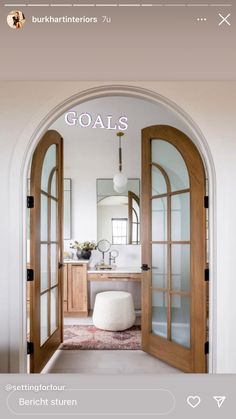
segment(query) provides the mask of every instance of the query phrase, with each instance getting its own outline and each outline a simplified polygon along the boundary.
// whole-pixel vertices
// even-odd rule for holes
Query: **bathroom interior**
[[[78,259],[78,250],[71,248],[75,240],[79,242],[95,242],[97,246],[96,250],[92,250],[90,258],[87,262],[87,301],[85,305],[85,312],[79,313],[78,317],[73,316],[73,309],[70,304],[64,300],[65,314],[64,325],[92,325],[95,320],[93,314],[96,295],[103,292],[112,291],[129,292],[132,296],[136,317],[135,322],[140,347],[140,336],[141,314],[141,259],[140,236],[140,212],[139,208],[140,190],[141,155],[141,144],[135,132],[135,120],[131,120],[129,99],[127,102],[127,110],[121,103],[121,98],[110,98],[108,99],[98,99],[74,109],[77,115],[85,113],[91,115],[93,121],[100,115],[105,127],[107,116],[112,116],[113,129],[99,128],[84,128],[80,126],[66,126],[62,116],[61,124],[68,132],[64,134],[57,122],[51,127],[62,133],[64,140],[64,167],[65,178],[70,179],[72,204],[71,212],[73,223],[64,233],[64,243],[65,259],[65,264],[82,263]],[[122,150],[122,172],[127,178],[127,183],[121,192],[114,189],[113,177],[119,172],[119,140]],[[126,114],[128,129],[121,131],[116,127],[121,116]],[[111,342],[98,342],[97,348],[113,349]],[[135,218],[129,215],[130,199]],[[129,329],[129,319],[127,324],[117,329]],[[69,212],[64,217],[64,224],[65,228]],[[80,135],[83,135],[83,144],[80,148]],[[64,299],[69,292],[64,287]],[[127,198],[131,192],[136,199]],[[102,328],[108,329],[110,325],[102,324]],[[84,116],[82,121],[87,123],[88,117]],[[124,133],[122,137],[116,135],[120,132]],[[131,339],[130,344],[132,349],[134,344]],[[72,267],[64,266],[66,270]],[[69,145],[65,139],[69,138]],[[72,136],[68,135],[72,130]],[[72,230],[72,234],[66,234]]]
[[[64,224],[63,228],[64,240],[63,282],[64,340],[57,354],[66,353],[68,357],[76,352],[81,358],[89,351],[105,351],[108,361],[108,351],[113,349],[130,357],[141,352],[141,319],[142,315],[141,292],[142,277],[140,211],[141,177],[141,130],[146,127],[159,124],[172,125],[190,135],[189,128],[179,116],[162,104],[126,96],[107,96],[88,101],[73,107],[74,115],[85,115],[81,120],[82,124],[67,124],[64,114],[54,122],[49,129],[56,130],[63,137],[64,185]],[[131,296],[134,312],[131,319],[123,319],[126,326],[109,330],[105,321],[113,321],[109,317],[101,320],[94,312],[96,296],[109,291]],[[188,348],[190,338],[189,325],[189,305],[188,298],[177,294],[172,303],[172,308],[175,312],[177,329],[173,333],[176,342]],[[152,304],[153,308],[152,331],[160,336],[166,337],[166,304],[164,292],[154,294]],[[189,267],[189,250],[186,245],[175,257],[176,281],[187,282]],[[176,217],[182,217],[181,229],[188,234],[189,224],[188,213],[189,203],[187,193],[183,198],[180,205],[176,202]],[[159,223],[160,237],[165,234],[166,222],[166,209],[164,199],[161,204],[152,210],[156,213],[156,223]],[[48,332],[46,301],[41,300],[41,345],[47,340]],[[165,276],[164,268],[166,256],[164,246],[153,263],[153,269]],[[149,371],[155,370],[153,362],[158,362],[159,371],[174,373],[179,371],[151,357]],[[56,328],[56,297],[51,292],[51,321]],[[90,242],[94,246],[89,255],[83,255],[78,243]],[[47,254],[45,245],[41,258],[41,273],[47,275]],[[125,185],[115,185],[114,178],[121,170],[126,180]],[[127,120],[127,129],[120,130],[118,122],[123,115]],[[46,366],[46,372],[67,372],[54,365],[54,369]],[[30,265],[30,241],[28,236],[27,249],[28,261]],[[65,367],[68,372],[76,371],[71,365]],[[96,121],[99,114],[99,124],[94,127],[91,121]],[[178,162],[180,177],[185,175]],[[96,334],[96,329],[104,329],[104,333]],[[100,321],[105,322],[105,326],[98,327]],[[30,316],[28,316],[28,331],[30,327]],[[57,226],[51,222],[51,230]],[[92,370],[99,369],[96,363]],[[122,151],[119,155],[119,144]],[[99,303],[104,307],[104,301]],[[178,316],[178,307],[181,312]]]

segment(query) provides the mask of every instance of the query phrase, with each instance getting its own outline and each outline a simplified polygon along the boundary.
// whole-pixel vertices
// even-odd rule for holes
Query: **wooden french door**
[[[142,129],[142,183],[141,206],[142,254],[143,274],[142,303],[142,349],[163,361],[183,371],[201,373],[206,372],[206,359],[205,350],[207,322],[207,316],[206,299],[207,287],[205,279],[206,259],[206,210],[204,206],[205,188],[205,173],[202,161],[199,153],[192,141],[182,132],[170,126],[157,125]]]
[[[31,166],[30,187],[30,194],[33,198],[34,202],[33,208],[30,209],[30,267],[33,272],[33,280],[30,284],[30,341],[33,348],[30,358],[30,372],[40,372],[58,347],[62,341],[63,328],[62,313],[62,277],[63,271],[62,267],[63,255],[63,218],[62,214],[63,202],[63,140],[58,132],[50,129],[44,136],[39,143],[34,153]]]

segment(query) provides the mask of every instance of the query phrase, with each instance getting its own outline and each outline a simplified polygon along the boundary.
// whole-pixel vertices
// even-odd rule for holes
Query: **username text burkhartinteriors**
[[[57,24],[66,23],[77,23],[81,24],[86,23],[84,24],[91,23],[95,23],[99,22],[97,17],[83,16],[61,16],[57,17],[49,15],[50,16],[46,16],[40,17],[32,16],[32,23],[44,23],[42,24],[53,23]]]

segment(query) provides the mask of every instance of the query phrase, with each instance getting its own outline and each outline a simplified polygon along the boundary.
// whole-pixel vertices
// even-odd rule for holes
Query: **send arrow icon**
[[[213,398],[217,403],[218,408],[221,408],[222,405],[226,399],[226,396],[213,396]]]

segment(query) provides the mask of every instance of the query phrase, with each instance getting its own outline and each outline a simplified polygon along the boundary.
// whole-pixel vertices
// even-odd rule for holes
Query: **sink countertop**
[[[137,267],[118,267],[114,269],[93,269],[88,269],[88,274],[91,273],[104,273],[115,274],[132,273],[142,273],[142,272],[141,268]]]
[[[114,269],[101,269],[89,268],[89,265],[88,268],[88,273],[107,273],[114,274],[133,273],[142,273],[142,271],[140,267],[117,267]],[[79,260],[65,259],[64,262],[66,264],[78,264],[78,265],[82,264],[86,264],[88,265],[90,261],[88,260]]]

